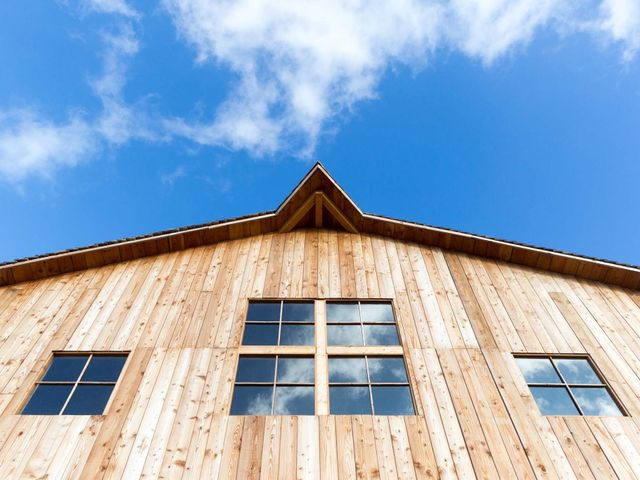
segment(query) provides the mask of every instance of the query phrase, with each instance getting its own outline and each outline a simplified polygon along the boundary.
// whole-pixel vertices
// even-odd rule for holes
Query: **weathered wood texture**
[[[402,479],[455,478],[640,478],[640,293],[615,286],[382,237],[317,230],[295,230],[289,233],[261,235],[135,260],[0,288],[0,478],[218,478],[222,479],[359,478]],[[418,411],[415,417],[322,416],[312,417],[228,417],[234,374],[248,298],[393,298]],[[54,417],[17,415],[54,350],[121,350],[132,351],[104,417]],[[541,417],[513,358],[512,352],[589,353],[631,415],[624,418]]]

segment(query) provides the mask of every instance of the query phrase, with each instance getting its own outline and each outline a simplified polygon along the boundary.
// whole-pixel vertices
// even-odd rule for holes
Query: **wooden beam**
[[[238,353],[242,355],[304,355],[313,356],[316,352],[316,346],[257,346],[243,345],[239,347]]]
[[[347,218],[340,210],[328,197],[323,194],[323,204],[327,209],[336,219],[341,225],[346,230],[351,233],[358,233],[358,231],[354,225]]]
[[[335,355],[404,355],[403,346],[327,346],[327,352],[328,356]]]
[[[315,192],[315,224],[316,228],[322,228],[323,220],[323,199],[324,195],[320,192]]]
[[[284,233],[291,231],[310,210],[313,206],[316,200],[315,195],[311,195],[295,213],[280,227],[279,232]]]

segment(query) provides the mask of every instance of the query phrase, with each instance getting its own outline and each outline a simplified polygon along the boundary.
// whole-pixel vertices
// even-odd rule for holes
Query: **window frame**
[[[569,415],[546,415],[541,412],[531,390],[531,387],[550,388],[556,388],[560,387],[565,389],[578,413],[576,416],[582,417],[611,418],[611,416],[593,415],[585,414],[571,389],[576,388],[604,388],[607,392],[619,410],[622,417],[626,417],[630,415],[615,392],[589,354],[547,353],[534,353],[512,352],[513,359],[544,359],[549,360],[555,372],[558,376],[561,382],[560,383],[538,382],[528,382],[524,376],[522,370],[518,366],[518,371],[520,372],[539,411],[542,416],[561,417],[565,417]],[[600,381],[600,383],[571,383],[566,380],[561,370],[556,364],[555,360],[585,360],[591,368]]]
[[[315,361],[314,364],[314,383],[302,382],[278,382],[278,366],[280,358],[298,358],[315,360],[313,355],[272,354],[239,354],[236,369],[233,385],[234,393],[236,386],[249,386],[272,387],[271,398],[271,411],[269,415],[285,415],[275,413],[276,404],[276,395],[277,387],[314,387],[314,416],[315,414],[315,392],[316,382]],[[237,373],[241,358],[254,357],[275,358],[273,381],[269,382],[261,382],[253,381],[249,382],[237,381]],[[233,393],[231,397],[233,401]],[[229,407],[231,410],[231,403]]]
[[[271,356],[275,355],[292,356],[310,356],[314,359],[315,381],[314,388],[315,416],[331,415],[330,411],[328,361],[329,357],[338,356],[401,357],[404,363],[408,382],[402,385],[409,387],[414,412],[412,416],[422,415],[420,403],[416,401],[416,390],[417,386],[413,377],[410,357],[404,348],[403,335],[394,298],[313,298],[305,297],[299,298],[249,297],[244,306],[244,319],[236,346],[238,354],[235,363],[232,377],[230,399],[232,399],[237,377],[240,356]],[[251,301],[252,302],[274,302],[291,303],[309,302],[314,305],[314,343],[310,345],[242,345]],[[389,303],[392,312],[398,340],[398,344],[390,345],[366,345],[340,346],[328,344],[328,325],[326,315],[327,302],[344,303]],[[371,322],[375,325],[391,325],[391,322]],[[226,408],[230,415],[231,400]],[[352,325],[363,325],[361,316],[360,323],[352,323]],[[284,309],[281,305],[280,318]],[[369,394],[372,400],[371,386]],[[357,311],[360,315],[360,306]]]
[[[54,350],[51,353],[47,362],[38,378],[34,383],[25,399],[22,401],[16,414],[20,415],[31,416],[43,415],[50,416],[103,416],[107,414],[116,390],[119,384],[131,356],[130,350],[124,351],[104,351],[100,350],[80,351],[68,351]],[[79,385],[98,385],[111,386],[112,388],[107,401],[101,414],[71,414],[63,413],[67,407]],[[39,386],[40,385],[73,385],[69,393],[59,412],[54,414],[52,413],[23,413],[24,409],[28,405]],[[126,357],[116,380],[107,382],[105,381],[81,381],[94,356],[103,357]],[[53,363],[56,356],[60,357],[71,356],[86,356],[88,357],[83,367],[75,380],[76,381],[64,381],[60,380],[48,381],[43,380],[49,369]]]
[[[325,315],[325,321],[327,328],[327,336],[326,345],[332,347],[375,347],[402,346],[402,340],[401,340],[397,317],[392,300],[382,299],[329,299],[324,299],[325,305],[332,304],[357,304],[358,318],[359,322],[345,322],[331,321]],[[360,335],[362,340],[362,344],[356,345],[330,345],[328,340],[329,326],[356,326],[360,326]],[[391,326],[392,324],[395,328],[395,332],[398,339],[398,345],[389,345],[367,344],[365,326]],[[390,304],[393,317],[393,322],[380,322],[364,321],[362,313],[362,304],[383,304],[388,302]]]
[[[314,306],[314,300],[306,299],[249,299],[244,319],[244,323],[240,340],[242,346],[249,347],[274,347],[293,346],[291,345],[281,345],[282,333],[282,329],[283,325],[291,325],[298,326],[303,325],[308,326],[312,326],[314,330],[314,337],[310,345],[300,345],[303,346],[312,346],[316,344],[315,311],[313,322],[305,321],[283,320],[285,302],[288,303],[309,303]],[[243,345],[242,342],[243,341],[247,325],[276,325],[278,329],[276,345]],[[264,303],[279,304],[279,313],[278,320],[269,320],[265,321],[257,320],[249,320],[248,315],[251,302],[260,303]]]
[[[363,358],[364,360],[367,377],[367,382],[332,382],[329,378],[328,383],[329,388],[334,387],[342,388],[347,387],[367,387],[369,394],[369,399],[371,410],[371,415],[376,415],[373,394],[373,387],[408,387],[414,415],[416,415],[416,403],[411,383],[408,366],[406,361],[404,355],[381,355],[375,354],[349,355],[328,355],[329,362],[333,358]],[[407,379],[406,382],[372,382],[369,361],[370,357],[383,358],[400,358],[403,362],[405,374]],[[330,415],[341,415],[343,414],[330,413]]]

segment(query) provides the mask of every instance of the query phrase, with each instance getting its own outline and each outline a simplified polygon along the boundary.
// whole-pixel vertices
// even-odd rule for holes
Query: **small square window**
[[[396,327],[395,325],[364,325],[364,329],[365,345],[399,345],[399,340]]]
[[[621,416],[622,414],[619,408],[606,388],[600,387],[575,387],[571,389],[577,401],[580,408],[585,415],[606,416]]]
[[[532,386],[530,390],[540,410],[543,415],[579,415],[579,412],[571,398],[567,389],[563,386],[536,387]]]
[[[589,363],[586,359],[554,359],[555,364],[567,383],[572,384],[602,384],[602,382]]]
[[[562,383],[561,379],[549,359],[545,358],[531,358],[517,357],[516,361],[525,378],[528,383]]]
[[[281,302],[250,302],[247,315],[247,321],[272,322],[279,322],[280,316]]]
[[[299,322],[314,323],[314,302],[284,302],[283,307],[282,322]]]
[[[246,324],[243,339],[243,345],[277,345],[278,341],[278,333],[279,329],[278,325],[266,324],[262,325],[260,324]]]
[[[240,385],[236,385],[234,389],[230,414],[233,415],[270,415],[272,411],[273,386]]]
[[[359,325],[328,325],[327,327],[328,345],[333,346],[359,346],[363,345],[362,327]]]
[[[557,415],[562,416],[579,415],[602,416],[619,416],[624,415],[621,407],[614,398],[608,385],[606,385],[587,357],[571,357],[547,355],[540,356],[516,356],[516,361],[526,381],[542,415]]]
[[[76,388],[62,414],[73,415],[92,415],[101,414],[104,410],[113,389],[113,385],[79,384]]]
[[[372,414],[371,407],[370,392],[368,386],[330,386],[330,402],[331,414],[336,415],[345,415]]]
[[[281,324],[280,345],[314,345],[314,332],[315,330],[313,325]]]
[[[414,410],[410,390],[408,386],[372,386],[372,390],[373,402],[376,415],[414,415]]]
[[[274,415],[313,415],[315,410],[314,387],[306,386],[276,386]]]
[[[358,303],[354,302],[327,302],[326,307],[326,317],[328,323],[360,323],[360,317],[358,307]]]
[[[51,363],[42,378],[37,384],[30,398],[24,407],[21,413],[25,415],[102,415],[126,361],[127,354],[89,353],[87,354],[54,354]]]

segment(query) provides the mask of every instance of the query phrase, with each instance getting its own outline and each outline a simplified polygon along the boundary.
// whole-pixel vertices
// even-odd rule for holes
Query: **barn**
[[[0,264],[0,478],[103,479],[169,478],[246,479],[427,479],[640,478],[640,268],[364,213],[319,163],[315,165],[276,210]]]

